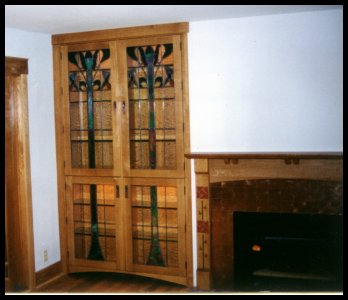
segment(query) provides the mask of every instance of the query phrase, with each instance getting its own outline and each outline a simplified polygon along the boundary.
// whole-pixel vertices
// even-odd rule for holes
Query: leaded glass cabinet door
[[[125,199],[127,203],[127,215],[130,219],[126,222],[128,241],[126,245],[127,265],[127,270],[131,271],[158,274],[164,278],[163,276],[177,276],[182,277],[186,276],[185,257],[185,213],[183,180],[179,179],[154,179],[134,178],[126,180],[125,191]]]
[[[63,96],[65,100],[65,118],[66,122],[65,135],[66,150],[65,158],[66,162],[65,169],[66,175],[109,176],[120,176],[120,129],[118,125],[119,115],[115,96],[117,81],[115,67],[115,42],[104,43],[77,45],[63,47],[62,60],[62,68]]]
[[[112,271],[124,269],[124,239],[122,227],[122,211],[121,190],[118,180],[107,178],[73,177],[67,176],[67,215],[69,262],[69,267],[70,271],[79,271],[79,267],[84,268],[80,270],[85,271],[87,267],[103,270],[108,270]]]
[[[119,73],[120,86],[123,99],[122,106],[122,113],[124,172],[125,176],[142,177],[146,176],[157,177],[183,177],[184,164],[183,137],[182,85],[181,64],[180,35],[167,37],[148,38],[127,40],[118,42],[118,60],[121,67]]]

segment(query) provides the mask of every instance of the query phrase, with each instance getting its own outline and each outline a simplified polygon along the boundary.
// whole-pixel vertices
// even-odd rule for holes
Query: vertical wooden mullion
[[[182,62],[181,51],[181,40],[179,35],[175,35],[177,36],[173,36],[174,60],[174,75],[175,97],[175,102],[176,126],[175,130],[176,134],[176,152],[177,164],[176,169],[178,174],[183,175],[184,167],[184,154],[183,125],[183,114],[182,97],[183,87],[182,69],[181,60]]]
[[[132,204],[131,206],[132,200],[132,180],[128,178],[124,178],[122,186],[123,184],[122,192],[123,198],[124,207],[123,205],[124,211],[123,218],[124,230],[123,230],[125,238],[125,252],[126,270],[129,271],[133,271],[134,267],[133,262],[133,250],[132,227]],[[128,186],[128,195],[126,195],[125,190],[126,186]]]
[[[187,285],[193,288],[193,263],[192,240],[192,210],[191,187],[191,160],[184,157],[185,188],[185,205],[186,221],[185,219],[186,227],[186,250],[187,272]],[[187,33],[181,35],[181,40],[182,70],[183,75],[182,80],[182,99],[183,107],[182,107],[184,127],[184,141],[183,154],[190,153],[190,140],[189,97],[188,65],[188,54]]]
[[[115,219],[116,241],[115,239],[116,259],[117,269],[122,271],[126,270],[126,261],[125,256],[127,252],[127,248],[125,244],[125,224],[126,224],[124,219],[126,214],[124,199],[123,185],[123,180],[118,178],[119,179],[115,179],[115,185],[118,186],[119,192],[118,197],[115,195],[115,213],[116,221]],[[116,195],[116,186],[115,188],[115,193]]]
[[[65,169],[65,174],[72,174],[71,149],[71,142],[70,119],[70,105],[69,96],[68,65],[68,50],[67,46],[62,46],[61,49],[61,79],[60,77],[61,82],[61,86],[58,88],[60,92],[60,98],[62,99],[61,103],[61,107],[58,109],[63,112],[62,120],[65,124],[64,131],[64,142],[65,146],[64,149],[65,153],[64,158]]]
[[[185,199],[184,190],[184,180],[182,179],[178,179],[176,180],[177,184],[177,211],[178,217],[177,215],[178,221],[178,239],[179,247],[178,251],[179,259],[179,267],[186,276],[185,262],[186,264],[186,249],[185,228],[185,220],[186,216],[185,211],[185,201],[182,201]]]
[[[73,264],[74,263],[75,255],[75,251],[74,230],[74,225],[73,204],[73,188],[72,177],[70,176],[66,176],[66,191],[65,189],[66,195],[66,222],[67,244],[67,248],[65,251],[67,250],[69,254],[68,258],[68,262],[69,264]]]
[[[66,135],[69,129],[65,120],[66,108],[65,110],[66,102],[62,92],[62,77],[64,73],[62,70],[62,62],[63,52],[66,53],[66,49],[63,47],[56,45],[53,48],[54,79],[54,89],[55,99],[54,103],[55,109],[55,124],[56,146],[57,175],[58,191],[59,228],[60,232],[60,249],[62,265],[62,270],[65,274],[68,268],[67,255],[66,256],[67,248],[67,230],[65,222],[66,218],[66,205],[65,182],[65,170],[68,166],[65,161],[65,159],[68,155],[66,153],[66,149],[70,143],[66,143]]]
[[[130,156],[129,133],[129,105],[127,81],[128,76],[127,73],[127,64],[126,49],[126,45],[125,41],[117,41],[117,50],[116,52],[118,65],[117,63],[118,90],[116,92],[116,97],[119,108],[120,121],[119,121],[121,133],[120,135],[122,140],[121,150],[122,156],[122,176],[130,176]]]
[[[111,63],[111,72],[112,100],[112,119],[113,141],[113,176],[122,176],[122,165],[123,161],[121,153],[122,153],[122,130],[120,121],[122,116],[121,113],[121,104],[119,100],[120,89],[119,82],[118,61],[117,44],[116,40],[110,43]]]

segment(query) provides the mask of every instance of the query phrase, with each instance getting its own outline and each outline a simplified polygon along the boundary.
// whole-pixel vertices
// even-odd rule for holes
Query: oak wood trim
[[[56,277],[61,274],[63,274],[63,270],[62,261],[59,261],[37,272],[35,272],[36,284],[36,286],[42,285],[46,283]]]
[[[201,290],[209,291],[211,288],[211,273],[210,269],[208,270],[203,270],[197,269],[197,288]]]
[[[138,275],[166,281],[184,285],[186,285],[186,277],[173,275],[158,274],[152,273],[152,274],[140,272],[130,271],[119,271],[116,273],[129,274],[134,275]],[[72,265],[74,266],[71,266],[70,270],[72,273],[81,272],[111,272],[108,270],[102,270],[98,268],[94,268],[89,266],[78,266]]]
[[[6,226],[7,238],[6,244],[8,251],[8,272],[10,280],[13,284],[12,288],[22,290],[31,290],[35,285],[34,249],[32,209],[31,184],[29,146],[28,115],[28,103],[27,80],[27,59],[18,59],[5,57],[5,63],[11,62],[5,68],[6,75],[5,84],[5,163]]]
[[[15,75],[28,74],[28,59],[23,58],[11,57],[7,56],[6,58],[5,56],[5,74],[8,75]]]
[[[191,159],[287,159],[343,159],[343,152],[219,152],[215,153],[211,152],[201,152],[203,153],[195,152],[187,153],[186,152],[185,157]]]
[[[65,149],[64,132],[63,134],[64,128],[64,109],[62,109],[64,102],[61,97],[61,63],[60,65],[61,50],[59,46],[53,46],[54,82],[54,91],[55,119],[55,125],[56,147],[57,175],[58,197],[59,224],[60,236],[60,251],[61,255],[62,269],[63,273],[67,273],[67,233],[65,221],[66,219],[65,194],[65,179],[64,174],[65,170],[64,153],[61,149]]]
[[[185,197],[186,209],[185,207],[186,215],[186,258],[187,268],[186,272],[187,276],[187,287],[193,287],[193,261],[192,220],[192,210],[191,187],[191,161],[185,157],[184,159],[185,185],[186,189]],[[182,89],[183,93],[182,97],[183,105],[184,138],[184,153],[190,152],[190,128],[189,115],[190,117],[189,108],[189,89],[188,66],[188,48],[187,33],[181,34],[182,56]]]
[[[74,33],[60,34],[52,35],[52,45],[63,44],[82,43],[87,42],[108,41],[118,39],[125,39],[142,37],[146,37],[158,35],[166,35],[187,33],[189,29],[189,22],[182,22],[180,23],[173,23],[157,25],[152,25],[131,27],[111,29],[93,31],[79,32]]]

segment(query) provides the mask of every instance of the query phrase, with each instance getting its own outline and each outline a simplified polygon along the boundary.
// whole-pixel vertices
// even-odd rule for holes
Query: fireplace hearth
[[[237,212],[234,215],[234,290],[239,291],[342,291],[342,285],[343,246],[342,225],[342,215],[278,213]]]

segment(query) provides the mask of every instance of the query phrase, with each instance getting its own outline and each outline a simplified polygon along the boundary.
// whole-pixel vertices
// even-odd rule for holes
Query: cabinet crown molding
[[[73,44],[77,43],[94,42],[108,41],[118,39],[122,39],[137,38],[141,37],[166,35],[181,34],[187,33],[189,30],[189,22],[182,22],[180,23],[172,23],[157,25],[151,25],[131,27],[119,28],[102,30],[79,32],[52,35],[52,45]]]

